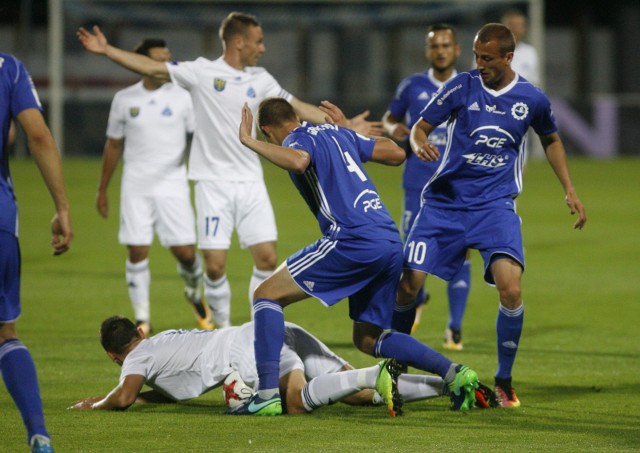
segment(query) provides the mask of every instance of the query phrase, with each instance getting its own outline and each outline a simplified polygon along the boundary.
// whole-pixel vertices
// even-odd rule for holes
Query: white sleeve
[[[154,358],[149,354],[134,354],[135,350],[126,357],[121,369],[120,382],[122,382],[126,376],[133,375],[139,375],[143,376],[146,382],[150,375],[154,362]]]
[[[267,97],[279,97],[283,98],[288,101],[291,101],[293,95],[288,92],[280,86],[276,79],[269,73],[265,70],[266,77],[268,78],[267,85]]]
[[[173,83],[189,91],[197,84],[197,77],[195,69],[195,64],[194,60],[189,62],[170,62],[166,63],[169,74]]]
[[[192,102],[190,97],[189,95],[188,102],[188,107],[186,111],[186,119],[185,117],[186,128],[189,133],[193,133],[194,132],[196,123],[195,114]]]
[[[126,123],[126,113],[122,104],[121,97],[117,92],[112,101],[108,121],[106,136],[112,139],[120,139],[124,138],[125,127]]]

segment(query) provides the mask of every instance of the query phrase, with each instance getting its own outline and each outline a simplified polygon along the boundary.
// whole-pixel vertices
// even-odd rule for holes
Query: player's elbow
[[[300,153],[300,155],[294,159],[292,163],[292,167],[290,169],[293,173],[298,174],[303,174],[309,166],[310,162],[310,154],[306,153]]]
[[[400,166],[406,159],[406,152],[394,142],[387,138],[376,138],[376,144],[372,154],[371,160],[389,166]]]

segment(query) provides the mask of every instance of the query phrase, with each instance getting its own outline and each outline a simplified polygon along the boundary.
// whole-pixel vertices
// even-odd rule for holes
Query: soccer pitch
[[[522,218],[527,264],[523,279],[525,323],[513,381],[523,408],[512,410],[474,410],[466,414],[449,411],[447,398],[406,404],[404,417],[390,418],[383,407],[352,407],[340,404],[319,409],[311,415],[264,418],[224,416],[221,391],[215,390],[196,400],[175,405],[135,406],[124,412],[78,412],[65,409],[74,401],[87,396],[104,395],[116,385],[120,369],[109,360],[98,342],[99,323],[112,314],[132,315],[124,279],[125,249],[117,243],[119,179],[115,177],[110,188],[110,218],[99,218],[94,203],[100,168],[100,160],[66,159],[65,173],[76,237],[70,252],[60,258],[50,256],[48,224],[53,213],[50,198],[34,164],[28,160],[10,162],[20,205],[23,314],[18,324],[19,337],[30,349],[37,366],[48,428],[57,452],[290,451],[640,451],[640,338],[635,325],[640,319],[640,283],[638,275],[640,216],[640,158],[605,161],[571,159],[572,178],[589,217],[585,230],[574,231],[559,182],[546,162],[530,162],[517,208]],[[498,303],[496,290],[483,284],[480,254],[473,252],[471,293],[464,323],[465,351],[445,353],[452,359],[473,367],[485,383],[492,385],[496,365],[495,324]],[[279,228],[278,254],[280,260],[319,237],[319,228],[283,170],[265,163],[265,174]],[[152,322],[155,330],[195,327],[193,315],[182,295],[182,284],[170,253],[155,243],[150,255]],[[301,324],[356,367],[373,365],[377,361],[357,351],[351,344],[351,328],[346,301],[329,310],[311,298],[285,309],[285,319]],[[233,291],[232,319],[235,325],[250,320],[247,287],[252,265],[248,252],[239,250],[236,242],[229,255],[228,275]],[[439,350],[447,318],[445,284],[431,277],[428,281],[431,296],[416,337]],[[27,451],[25,432],[17,412],[3,384],[0,389],[0,452]],[[369,164],[367,168],[390,212],[399,220],[401,208],[400,169]]]

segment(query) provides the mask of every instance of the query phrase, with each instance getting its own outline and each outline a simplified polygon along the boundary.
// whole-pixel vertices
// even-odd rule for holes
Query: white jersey
[[[155,90],[146,90],[141,81],[116,93],[112,102],[106,136],[112,139],[124,139],[122,190],[127,192],[142,194],[171,192],[174,186],[171,182],[186,182],[185,150],[187,142],[187,134],[193,132],[195,127],[194,112],[189,94],[180,87],[168,83]]]
[[[540,79],[538,59],[538,55],[536,49],[531,45],[525,42],[520,41],[516,45],[512,62],[511,67],[514,71],[535,85],[539,84]]]
[[[238,138],[242,107],[246,101],[254,114],[260,102],[269,97],[282,97],[289,101],[293,97],[262,67],[248,67],[243,70],[236,69],[227,64],[222,57],[212,61],[201,57],[196,60],[177,64],[166,63],[173,82],[189,91],[191,95],[198,123],[191,149],[189,165],[189,178],[193,180],[237,181],[254,181],[263,179],[262,169],[258,155],[241,144]]]
[[[254,350],[254,323],[250,322],[237,327],[212,330],[171,330],[162,332],[148,339],[142,340],[126,357],[121,368],[120,383],[128,375],[142,375],[148,386],[175,400],[184,400],[194,398],[222,384],[227,375],[234,371],[238,371],[244,382],[251,387],[257,388],[258,380]],[[294,370],[302,370],[309,380],[320,375],[339,372],[347,362],[328,349],[321,341],[299,326],[286,321],[285,326],[285,339],[280,358],[280,376],[284,376]]]

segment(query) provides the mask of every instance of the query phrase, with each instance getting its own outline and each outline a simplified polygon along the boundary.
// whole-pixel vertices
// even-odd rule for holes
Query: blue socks
[[[511,377],[512,367],[514,363],[523,326],[524,310],[524,303],[521,306],[512,310],[500,305],[496,324],[497,338],[498,368],[495,377],[499,379],[506,379]]]
[[[400,362],[421,370],[434,373],[444,378],[453,362],[438,352],[434,350],[407,334],[399,332],[384,332],[377,340],[373,353],[374,357],[379,357],[392,358]]]
[[[412,327],[415,320],[416,312],[416,302],[414,301],[408,305],[401,305],[395,304],[391,324],[392,329],[402,333],[409,334],[411,333]]]
[[[460,270],[448,283],[447,290],[449,305],[449,312],[450,314],[448,327],[453,330],[460,331],[470,289],[471,279],[471,274],[470,270],[471,264],[471,260],[466,260]]]
[[[285,328],[283,311],[281,306],[273,300],[267,299],[258,299],[253,301],[254,315],[254,325],[255,333],[254,346],[256,362],[259,379],[259,383],[258,390],[264,390],[279,389],[279,370],[281,350],[284,342],[284,336]]]
[[[39,434],[50,437],[45,427],[43,411],[36,371],[34,363],[28,350],[17,338],[0,343],[0,369],[7,389],[20,412],[27,431],[27,439],[31,439],[33,435]]]

